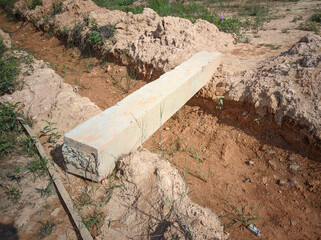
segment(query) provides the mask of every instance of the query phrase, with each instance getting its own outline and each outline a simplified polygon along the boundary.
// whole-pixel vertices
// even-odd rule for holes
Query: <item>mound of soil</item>
[[[210,209],[202,207],[192,202],[187,195],[188,189],[177,170],[173,168],[169,162],[162,159],[158,156],[147,151],[141,151],[124,158],[117,164],[119,165],[117,176],[121,181],[121,187],[114,189],[112,198],[106,206],[108,213],[100,234],[96,239],[130,239],[139,236],[146,236],[165,239],[180,239],[184,238],[191,239],[228,239],[228,234],[223,233],[223,228],[217,215],[213,213]],[[117,219],[117,223],[110,224],[110,221]]]
[[[63,82],[63,79],[42,60],[36,60],[34,57],[23,51],[11,50],[7,50],[5,54],[11,55],[18,59],[21,63],[20,68],[20,73],[17,80],[20,84],[20,90],[15,91],[13,94],[0,97],[0,102],[21,102],[21,107],[25,116],[31,117],[33,124],[32,128],[38,134],[44,127],[48,125],[47,121],[57,124],[55,126],[59,131],[62,134],[70,130],[91,117],[101,112],[99,108],[86,97],[82,97],[73,91],[75,90],[70,85]],[[0,29],[0,35],[4,34]]]
[[[314,34],[309,34],[301,39],[288,50],[276,56],[264,61],[260,62],[254,70],[247,70],[236,75],[232,75],[221,68],[215,75],[214,79],[204,88],[200,92],[198,96],[205,99],[210,99],[213,103],[212,109],[215,108],[217,100],[216,96],[225,95],[225,100],[237,102],[242,102],[254,106],[257,114],[263,119],[272,114],[274,122],[280,125],[286,123],[290,126],[296,126],[293,130],[296,136],[296,144],[304,144],[313,146],[320,152],[321,134],[321,107],[320,103],[321,81],[321,37]]]
[[[91,1],[70,0],[62,2],[61,12],[53,15],[55,0],[44,0],[42,6],[38,6],[33,10],[28,10],[27,5],[25,0],[21,0],[15,4],[17,11],[22,13],[40,29],[51,32],[56,35],[59,36],[69,43],[77,46],[85,51],[92,47],[92,51],[97,54],[103,56],[107,56],[122,64],[129,65],[133,71],[147,79],[155,79],[165,72],[170,70],[201,50],[212,51],[221,51],[227,48],[233,43],[232,35],[220,32],[216,26],[206,21],[199,19],[193,24],[189,20],[173,17],[161,17],[151,9],[145,8],[142,14],[125,13],[120,11],[111,11],[97,6]],[[101,41],[94,45],[88,45],[88,39],[94,31],[100,36]]]

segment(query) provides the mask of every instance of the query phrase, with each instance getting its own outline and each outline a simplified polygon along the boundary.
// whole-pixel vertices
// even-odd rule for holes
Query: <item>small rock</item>
[[[270,160],[269,162],[268,160],[268,163],[269,167],[273,169],[274,171],[276,168],[276,164]]]
[[[112,68],[109,64],[106,69],[106,72],[111,72],[112,70]]]
[[[268,178],[265,176],[262,178],[263,185],[264,183],[266,186]]]
[[[255,162],[253,161],[247,161],[247,164],[251,166],[252,164],[253,166]]]
[[[291,218],[290,223],[291,225],[295,225],[294,219],[293,221]]]
[[[278,179],[278,184],[281,186],[285,186],[287,184],[287,180],[281,179],[279,181]]]
[[[292,162],[292,161],[296,160],[296,159],[295,155],[290,155],[292,156],[289,156],[287,160]]]
[[[299,171],[300,169],[300,165],[296,164],[291,164],[289,167],[290,172],[295,173]]]
[[[271,155],[277,153],[275,151],[267,149],[265,152],[266,154]]]
[[[57,217],[60,211],[60,209],[58,208],[54,209],[50,214],[50,216],[55,217]]]
[[[169,127],[165,127],[166,132],[167,131],[171,129]]]

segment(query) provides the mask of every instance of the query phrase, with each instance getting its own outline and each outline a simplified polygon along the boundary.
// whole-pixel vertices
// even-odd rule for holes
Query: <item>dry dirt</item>
[[[153,79],[186,59],[198,50],[219,50],[223,52],[222,65],[210,83],[145,143],[144,147],[164,157],[177,169],[190,191],[184,188],[185,194],[194,202],[215,212],[224,224],[231,222],[236,207],[240,212],[244,205],[247,214],[252,211],[260,218],[252,222],[261,230],[263,239],[317,239],[321,236],[320,153],[320,36],[312,35],[298,43],[308,33],[295,28],[300,24],[292,22],[293,16],[303,16],[303,21],[309,17],[311,9],[318,8],[320,1],[302,1],[282,4],[274,14],[281,16],[263,25],[264,29],[258,33],[246,32],[252,39],[251,43],[232,45],[230,36],[217,32],[213,26],[201,21],[194,25],[175,18],[160,18],[148,9],[141,15],[133,15],[99,9],[87,1],[65,1],[62,15],[53,19],[56,29],[54,33],[62,38],[57,32],[65,26],[71,29],[84,15],[96,18],[99,25],[116,24],[115,42],[104,56],[109,56],[111,60],[128,65],[130,70],[135,63],[138,73],[148,79]],[[99,239],[110,238],[121,239],[135,236],[139,240],[158,233],[168,239],[170,235],[187,236],[185,223],[193,228],[193,217],[180,205],[173,208],[180,213],[179,218],[167,208],[172,201],[161,201],[162,191],[156,169],[166,162],[144,152],[124,159],[115,178],[119,182],[113,182],[113,177],[99,184],[94,184],[74,176],[65,179],[66,187],[78,206],[78,210],[86,216],[96,210],[104,212],[106,216],[102,229],[91,228],[91,233]],[[126,68],[109,62],[105,65],[95,58],[82,58],[78,49],[68,49],[58,40],[36,30],[29,24],[18,33],[11,36],[14,44],[30,50],[34,56],[52,64],[67,83],[77,86],[71,89],[88,98],[103,110],[126,96],[126,81],[118,86],[113,83],[112,75],[126,80]],[[146,186],[131,178],[135,168],[131,168],[130,162],[141,161],[139,169],[151,162],[150,174],[145,174],[151,178],[150,185]],[[237,225],[225,230],[234,239],[256,239],[252,233]],[[205,223],[206,237],[214,236],[210,223],[218,224],[207,219],[202,222],[202,217],[196,217],[197,221],[193,233],[200,234]],[[18,27],[19,23],[8,23],[1,13],[1,28],[12,31]],[[191,35],[178,34],[175,24],[184,26]],[[46,14],[45,7],[29,13],[29,17]],[[82,206],[84,193],[92,198],[92,204]],[[35,23],[39,29],[48,30],[51,25],[40,22]],[[58,117],[61,121],[59,130],[63,133],[73,126],[64,127],[63,118]],[[128,93],[142,86],[145,82],[133,80],[136,85]],[[195,41],[193,33],[198,29],[204,31]],[[125,58],[119,53],[130,46]],[[119,206],[125,198],[124,193],[128,198],[127,205]],[[111,199],[104,203],[113,185]],[[279,46],[275,51],[266,45],[273,44]],[[150,199],[155,205],[154,209],[147,205],[153,205],[145,199]],[[222,103],[216,97],[226,95]],[[290,28],[289,33],[281,33],[284,28]],[[143,221],[133,227],[132,222]],[[50,1],[44,1],[44,6],[50,5]],[[118,40],[126,38],[128,42]],[[197,42],[200,37],[205,40]],[[81,113],[81,117],[89,117]],[[169,41],[170,35],[174,41]]]
[[[48,221],[52,227],[52,233],[45,239],[77,239],[76,233],[55,189],[53,185],[47,189],[50,191],[42,197],[40,193],[37,189],[46,189],[51,180],[47,173],[41,177],[27,170],[27,165],[34,160],[34,157],[25,156],[18,151],[7,156],[1,159],[0,165],[1,169],[0,176],[1,185],[0,190],[1,199],[0,204],[0,239],[6,240],[29,239],[41,239],[40,229],[44,227]],[[20,192],[20,196],[16,195],[19,199],[16,203],[8,198],[8,192],[14,188]],[[26,137],[24,134],[20,137]],[[13,193],[9,196],[14,196]]]

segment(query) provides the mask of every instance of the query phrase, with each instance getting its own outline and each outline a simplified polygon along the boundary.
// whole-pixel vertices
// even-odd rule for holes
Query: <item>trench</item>
[[[225,101],[221,109],[216,108],[216,101],[202,98],[196,95],[170,119],[144,144],[145,148],[160,155],[170,161],[179,171],[189,188],[189,196],[195,203],[211,209],[220,217],[223,224],[228,225],[232,220],[234,215],[244,210],[248,218],[255,217],[253,221],[267,239],[296,239],[303,238],[315,239],[320,236],[321,205],[320,182],[320,152],[303,136],[299,134],[300,128],[289,121],[280,126],[273,122],[273,116],[268,116],[262,119],[255,121],[258,117],[253,106],[235,102]],[[48,62],[64,78],[65,82],[71,84],[80,95],[87,97],[102,109],[110,107],[145,84],[144,80],[131,75],[126,67],[95,57],[83,57],[78,49],[66,47],[60,40],[38,31],[30,24],[12,37],[14,45],[28,50],[37,58]],[[252,239],[254,235],[240,226],[238,221],[233,228],[226,229],[234,239]],[[16,28],[19,24],[6,21],[2,12],[1,17],[1,27],[7,30]]]

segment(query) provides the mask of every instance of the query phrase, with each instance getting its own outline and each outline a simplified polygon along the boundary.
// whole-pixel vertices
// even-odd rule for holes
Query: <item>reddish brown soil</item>
[[[128,75],[126,67],[117,65],[106,60],[100,60],[94,57],[86,57],[81,55],[80,51],[76,48],[69,48],[64,45],[56,37],[52,37],[47,34],[37,30],[29,23],[23,27],[19,32],[11,34],[12,44],[18,48],[27,49],[36,59],[41,59],[50,64],[57,73],[64,78],[64,81],[74,86],[75,91],[78,91],[81,96],[87,97],[98,106],[102,109],[105,109],[112,106],[124,98],[131,93],[132,93],[147,83],[141,80],[136,80],[134,76]],[[0,18],[0,27],[5,31],[12,32],[18,29],[22,22],[11,22],[7,20],[5,14],[1,11]]]
[[[249,217],[259,217],[259,220],[251,221],[261,230],[263,239],[318,239],[321,233],[320,163],[304,157],[307,150],[304,146],[300,152],[287,143],[285,134],[288,129],[284,128],[283,133],[267,118],[261,120],[257,123],[254,109],[233,104],[225,104],[224,109],[209,112],[197,106],[185,106],[156,133],[146,142],[145,147],[162,155],[178,168],[189,187],[191,199],[200,205],[210,208],[220,216],[224,224],[231,223],[233,214],[236,207],[240,213],[243,205]],[[227,230],[234,239],[252,239],[256,237],[247,230],[241,229],[241,223],[239,222]],[[290,165],[299,164],[301,170],[291,172]]]
[[[192,200],[201,205],[208,207],[221,216],[224,224],[232,223],[232,215],[237,207],[239,212],[244,205],[246,213],[252,213],[249,217],[258,217],[258,220],[252,221],[261,231],[264,239],[320,239],[321,233],[321,224],[320,163],[313,157],[308,157],[309,147],[295,148],[286,142],[288,128],[280,128],[276,126],[267,118],[258,121],[254,121],[257,117],[251,107],[243,107],[236,105],[225,103],[223,109],[209,112],[197,106],[188,105],[184,107],[150,138],[144,146],[163,155],[174,165],[178,168],[189,187]],[[28,25],[19,32],[11,36],[15,45],[29,49],[35,57],[50,62],[63,77],[67,83],[84,86],[78,90],[81,95],[89,98],[103,109],[113,105],[128,94],[125,82],[126,68],[111,63],[107,64],[114,69],[106,73],[107,65],[102,65],[100,61],[95,58],[82,58],[77,50],[64,47],[57,38],[51,38]],[[256,238],[252,233],[240,227],[240,221],[227,230],[234,239],[252,239]],[[11,31],[16,30],[20,23],[9,23],[0,15],[1,27]],[[132,80],[136,85],[131,88],[130,93],[142,86],[145,82]],[[290,171],[290,166],[295,164],[300,166],[299,171]],[[122,83],[116,83],[118,79],[123,79]]]

